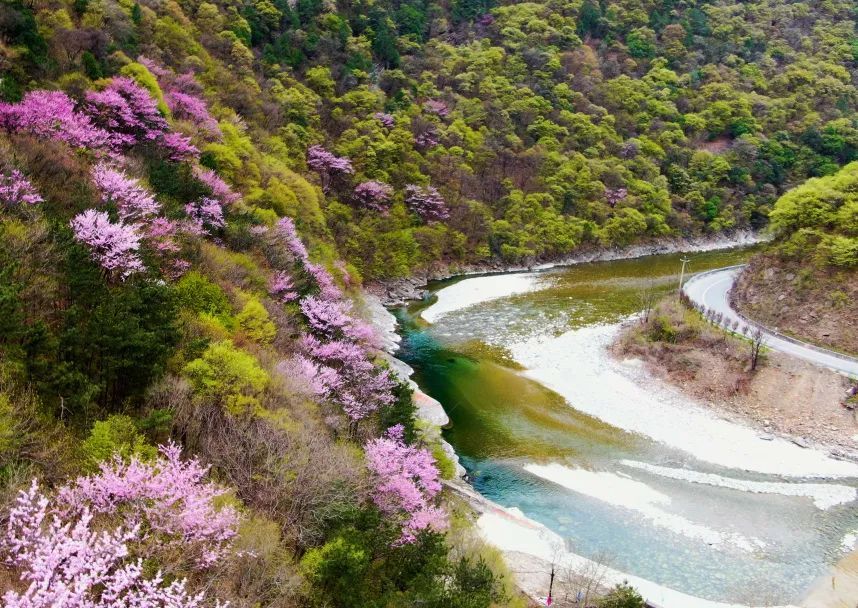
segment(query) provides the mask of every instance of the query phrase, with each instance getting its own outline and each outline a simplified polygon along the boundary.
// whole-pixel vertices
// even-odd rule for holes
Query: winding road
[[[744,266],[734,266],[706,272],[692,276],[683,286],[683,290],[694,303],[723,314],[724,323],[736,320],[742,325],[759,327],[765,334],[764,346],[853,377],[858,377],[858,359],[824,349],[778,334],[743,317],[730,306],[729,293],[737,277]]]

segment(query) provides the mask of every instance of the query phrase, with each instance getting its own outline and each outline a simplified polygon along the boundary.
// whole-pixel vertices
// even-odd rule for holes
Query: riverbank
[[[627,365],[642,365],[648,373],[716,412],[733,418],[758,430],[762,437],[773,435],[783,436],[801,445],[815,445],[839,455],[858,460],[858,422],[853,411],[843,407],[851,383],[845,377],[828,369],[773,351],[764,354],[757,369],[750,371],[750,345],[703,320],[696,311],[689,311],[671,298],[660,301],[647,320],[639,319],[627,322],[610,349],[615,359]]]
[[[396,330],[397,326],[396,318],[386,309],[378,297],[366,292],[363,296],[363,314],[375,329],[380,339],[379,355],[387,361],[390,367],[400,380],[408,384],[413,391],[413,399],[417,408],[417,418],[426,425],[426,432],[431,435],[430,439],[440,444],[447,455],[455,464],[457,478],[461,478],[466,473],[460,462],[453,447],[440,436],[440,430],[450,424],[450,420],[441,403],[421,390],[412,378],[414,371],[409,365],[394,356],[399,347],[401,339]]]
[[[855,608],[858,603],[858,551],[852,551],[831,568],[830,572],[820,578],[800,604],[802,608]]]
[[[544,332],[525,340],[503,330],[504,315],[496,322],[471,314],[481,335],[525,367],[523,374],[556,391],[578,410],[635,436],[644,435],[717,466],[756,472],[749,477],[737,473],[725,476],[704,473],[713,470],[673,456],[651,460],[644,453],[618,463],[617,471],[597,476],[583,474],[590,466],[584,459],[538,469],[523,467],[530,474],[605,506],[630,511],[629,519],[641,518],[641,526],[701,544],[701,552],[732,556],[729,562],[753,561],[755,553],[769,548],[747,550],[760,528],[730,520],[722,521],[710,512],[699,513],[694,527],[676,517],[682,510],[672,508],[665,492],[676,499],[674,479],[699,488],[688,495],[708,494],[706,505],[725,499],[707,488],[714,486],[747,493],[749,502],[752,495],[769,494],[810,498],[816,509],[827,510],[854,499],[855,489],[842,485],[795,482],[760,481],[756,474],[798,477],[853,477],[855,466],[829,458],[824,452],[803,448],[783,440],[762,441],[759,433],[716,416],[652,378],[638,365],[612,361],[606,352],[619,324],[588,325],[559,335],[540,325]],[[583,541],[547,516],[544,521],[563,536],[530,519],[538,514],[526,508],[527,501],[514,500],[528,515],[490,503],[492,509],[481,511],[479,505],[489,501],[469,499],[469,504],[480,514],[476,522],[485,540],[502,550],[521,587],[532,597],[542,596],[554,554],[546,554],[543,529],[552,548],[556,539],[568,538]],[[505,297],[503,285],[496,289],[482,289],[484,283],[498,278],[490,276],[464,280],[442,290],[436,303],[421,312],[435,318],[434,326],[458,336],[464,336],[455,311],[479,307],[472,294],[482,294],[478,302]],[[729,606],[733,604],[696,598],[643,579],[637,580],[618,571],[615,576],[629,579],[653,604],[681,608],[692,606]],[[646,496],[622,494],[623,502],[598,491],[608,481],[627,487],[629,478],[637,481],[636,489],[652,488]],[[535,289],[543,290],[557,284],[552,275],[534,275]],[[582,562],[563,547],[562,558],[585,568],[593,562]],[[730,599],[746,606],[736,594],[712,594],[708,597]],[[507,281],[508,286],[531,290],[531,283]],[[649,575],[646,568],[638,570],[624,563],[623,571]],[[669,576],[655,576],[651,579],[673,586]],[[490,478],[477,470],[479,486]],[[583,555],[600,554],[581,545]],[[444,359],[451,371],[457,361]],[[475,492],[467,485],[456,483],[457,487]],[[688,431],[681,433],[669,432],[677,427]],[[498,311],[489,304],[494,319]],[[454,404],[454,415],[463,404]],[[843,492],[843,497],[830,494],[834,491]],[[715,575],[732,571],[726,567]],[[649,469],[643,465],[663,465]],[[648,498],[641,505],[637,498]]]
[[[486,514],[498,514],[506,511],[479,494],[464,480],[466,472],[452,446],[441,437],[440,430],[451,423],[441,403],[424,392],[412,379],[414,371],[409,365],[394,356],[399,347],[401,336],[396,332],[397,320],[385,307],[376,295],[364,292],[363,297],[363,314],[375,328],[380,340],[379,353],[388,363],[395,374],[412,388],[418,419],[422,422],[429,441],[439,443],[448,457],[455,465],[455,477],[443,481],[445,487],[465,503],[472,514],[474,526],[484,542],[500,551],[506,566],[514,578],[513,584],[535,606],[547,588],[551,564],[533,555],[503,549],[494,533],[488,533],[480,523]],[[528,527],[532,523],[522,517],[519,524]]]
[[[689,595],[620,571],[612,567],[608,556],[600,560],[587,559],[569,550],[566,543],[561,537],[544,526],[526,517],[518,509],[506,509],[482,497],[464,483],[447,486],[455,493],[467,501],[478,517],[476,524],[484,539],[501,551],[509,569],[515,575],[519,588],[542,605],[550,583],[551,571],[555,572],[553,597],[557,606],[580,606],[573,601],[578,597],[588,598],[591,602],[618,584],[628,583],[645,597],[648,605],[653,608],[746,608],[745,605],[712,601]],[[814,605],[806,608],[834,608],[834,606]],[[795,608],[790,605],[781,608]]]
[[[493,262],[464,266],[453,266],[434,269],[419,276],[391,281],[368,284],[364,288],[367,293],[373,295],[386,307],[402,305],[410,301],[423,299],[426,294],[426,287],[430,282],[468,275],[508,273],[543,270],[555,267],[593,262],[632,259],[661,254],[711,251],[753,245],[765,240],[760,234],[750,231],[739,231],[731,235],[710,237],[693,237],[670,239],[661,239],[652,242],[633,245],[622,249],[607,249],[597,248],[581,251],[551,260],[545,260],[526,265]]]

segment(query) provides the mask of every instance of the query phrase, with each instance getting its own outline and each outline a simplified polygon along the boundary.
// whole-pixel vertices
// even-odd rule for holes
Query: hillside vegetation
[[[485,608],[521,604],[503,570],[442,491],[437,432],[416,421],[410,390],[384,365],[375,331],[361,318],[360,285],[442,266],[536,260],[587,247],[619,247],[647,239],[762,227],[778,194],[809,177],[827,175],[858,156],[855,10],[852,2],[715,1],[490,3],[486,0],[341,2],[262,0],[5,0],[0,6],[0,509],[0,586],[6,606],[264,606]],[[846,234],[819,237],[840,260]]]
[[[203,165],[215,169],[244,195],[245,206],[295,216],[303,232],[335,244],[366,279],[402,276],[434,264],[546,257],[588,245],[624,245],[643,238],[764,226],[770,207],[783,190],[809,177],[829,174],[858,155],[855,10],[852,2],[715,1],[525,2],[494,7],[486,0],[330,3],[317,1],[157,2],[78,0],[71,2],[4,3],[2,21],[5,30],[3,96],[12,101],[36,85],[65,89],[77,101],[103,77],[121,72],[141,78],[177,120],[192,121],[195,106],[183,97],[156,91],[166,85],[136,62],[141,56],[179,74],[192,73],[217,122],[195,125]],[[215,141],[204,141],[214,126],[220,132]]]
[[[854,304],[858,295],[858,163],[851,163],[833,175],[811,180],[788,192],[777,201],[770,216],[775,240],[766,253],[753,259],[734,289],[736,305],[749,316],[794,335],[850,353],[858,353],[858,312]]]

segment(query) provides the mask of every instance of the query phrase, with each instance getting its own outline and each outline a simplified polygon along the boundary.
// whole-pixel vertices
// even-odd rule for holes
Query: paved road
[[[730,267],[693,276],[685,283],[684,290],[692,301],[723,314],[725,320],[738,320],[741,326],[750,323],[730,307],[728,293],[743,267]],[[782,337],[762,328],[766,335],[765,346],[851,376],[858,377],[858,359],[845,356],[794,340]]]

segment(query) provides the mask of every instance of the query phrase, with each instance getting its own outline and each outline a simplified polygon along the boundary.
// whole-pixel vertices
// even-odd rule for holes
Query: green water
[[[445,315],[429,326],[418,315],[433,302],[433,298],[396,311],[404,338],[399,356],[415,369],[415,382],[444,405],[453,425],[444,434],[460,456],[477,491],[506,507],[516,507],[564,537],[572,550],[587,557],[610,555],[612,567],[687,593],[712,600],[755,603],[795,601],[811,581],[839,556],[839,542],[845,532],[858,528],[858,518],[850,505],[819,512],[808,500],[768,494],[762,495],[668,479],[623,468],[623,460],[687,468],[695,471],[725,473],[643,436],[622,431],[576,409],[565,398],[524,376],[504,347],[546,331],[555,335],[594,324],[615,323],[638,311],[645,290],[665,294],[677,288],[681,255],[665,255],[631,260],[588,264],[544,271],[536,291],[486,302]],[[765,550],[744,551],[717,548],[651,524],[628,510],[567,489],[526,472],[523,466],[536,463],[556,463],[579,469],[608,472],[636,478],[669,497],[671,511],[716,530],[728,530],[767,541]],[[752,253],[751,249],[689,254],[688,271],[692,273],[744,262]],[[433,295],[456,280],[429,285]],[[734,473],[734,477],[765,480],[766,476]]]
[[[502,347],[486,347],[486,341],[496,344],[500,335],[504,341],[528,337],[533,331],[548,328],[556,334],[589,324],[619,321],[640,309],[642,293],[651,290],[660,296],[677,288],[682,255],[667,255],[628,260],[584,264],[544,271],[547,288],[531,293],[512,296],[452,314],[433,327],[428,325],[418,315],[434,302],[434,297],[395,311],[404,329],[403,359],[415,368],[415,382],[443,404],[453,424],[444,434],[462,456],[475,458],[527,456],[543,459],[547,456],[592,454],[593,446],[610,453],[631,448],[646,449],[641,440],[571,408],[563,397],[520,374],[518,367],[503,354]],[[753,248],[688,255],[687,273],[742,263],[751,256]],[[466,277],[429,284],[429,293],[434,293]]]

